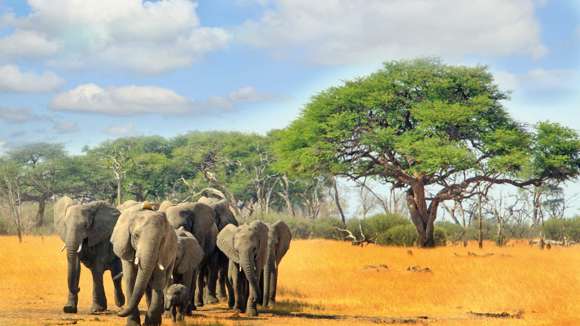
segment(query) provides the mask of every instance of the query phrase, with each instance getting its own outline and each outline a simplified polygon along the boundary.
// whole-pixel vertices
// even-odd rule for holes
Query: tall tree
[[[434,224],[440,204],[446,200],[458,200],[478,195],[481,184],[509,184],[521,187],[536,184],[548,179],[567,180],[577,177],[580,167],[580,143],[577,134],[572,130],[553,123],[540,123],[533,132],[511,119],[503,106],[509,95],[498,89],[486,67],[448,66],[433,58],[409,61],[397,61],[385,63],[382,69],[366,77],[346,82],[341,86],[333,87],[314,96],[298,118],[283,132],[276,145],[277,153],[285,168],[297,171],[321,171],[356,179],[371,176],[405,189],[408,209],[419,236],[418,244],[425,247],[434,246]]]

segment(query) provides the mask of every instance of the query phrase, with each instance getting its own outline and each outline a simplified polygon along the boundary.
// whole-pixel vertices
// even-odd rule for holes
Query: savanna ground
[[[252,319],[235,315],[220,305],[202,307],[186,320],[186,325],[280,325],[295,324],[302,325],[421,324],[434,325],[580,325],[580,247],[556,248],[541,251],[522,242],[500,249],[489,243],[482,251],[472,244],[468,247],[445,247],[429,250],[373,246],[353,247],[349,243],[324,240],[300,240],[292,242],[291,249],[281,265],[278,303],[275,308],[261,311],[260,316]],[[62,244],[56,236],[44,237],[26,237],[21,245],[15,237],[0,237],[0,325],[123,325],[125,320],[114,315],[112,287],[108,273],[106,279],[110,313],[92,315],[88,313],[91,294],[90,273],[83,268],[78,314],[66,315],[60,312],[66,297],[66,257],[59,251]],[[429,267],[430,271],[408,271],[411,266]],[[164,325],[171,325],[171,320],[164,320]]]

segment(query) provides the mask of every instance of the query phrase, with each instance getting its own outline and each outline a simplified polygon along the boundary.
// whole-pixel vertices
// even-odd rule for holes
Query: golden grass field
[[[450,325],[580,325],[580,247],[556,248],[541,251],[522,242],[501,249],[491,244],[481,251],[473,244],[469,247],[446,247],[429,250],[373,246],[353,247],[349,243],[324,240],[299,240],[292,243],[290,250],[280,267],[278,306],[269,310],[262,310],[259,317],[250,319],[243,315],[237,316],[225,309],[223,304],[203,307],[185,320],[187,325],[342,325],[387,324]],[[107,272],[106,279],[110,313],[92,315],[88,313],[91,295],[90,274],[83,266],[79,298],[79,313],[71,315],[60,313],[66,297],[66,258],[60,251],[61,241],[55,236],[45,237],[26,237],[21,245],[15,237],[0,237],[0,325],[124,325],[124,319],[114,316],[117,309],[113,304],[112,285]],[[431,272],[419,272],[407,271],[408,266],[430,267]],[[476,315],[472,313],[509,313],[508,318]],[[172,325],[171,320],[164,320],[164,325]]]

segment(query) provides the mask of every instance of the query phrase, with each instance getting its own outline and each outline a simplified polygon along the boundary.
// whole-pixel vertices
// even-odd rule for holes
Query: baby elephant
[[[172,284],[167,288],[165,296],[165,310],[171,312],[173,322],[180,321],[184,320],[184,315],[190,301],[189,290],[187,287],[182,284]]]

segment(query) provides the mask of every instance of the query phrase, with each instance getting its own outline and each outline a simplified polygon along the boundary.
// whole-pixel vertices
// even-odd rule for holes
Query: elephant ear
[[[122,259],[130,261],[134,259],[134,250],[131,244],[130,227],[136,217],[137,212],[131,212],[123,212],[119,217],[113,229],[112,234],[110,240],[113,245],[113,250],[116,255]]]
[[[162,240],[159,253],[159,263],[165,268],[173,268],[174,266],[177,253],[177,236],[175,231],[167,220],[164,224],[164,230],[165,235]],[[156,214],[162,214],[163,219],[165,219],[165,214],[159,212]]]
[[[120,211],[105,201],[95,201],[84,205],[92,218],[91,226],[88,231],[88,247],[93,246],[103,241],[109,239],[120,215]]]
[[[286,223],[282,221],[278,221],[270,227],[274,229],[274,233],[278,238],[278,246],[276,254],[277,263],[279,263],[288,250],[291,242],[292,236],[290,229]]]
[[[66,234],[66,225],[65,220],[66,216],[66,212],[69,207],[75,205],[76,203],[74,200],[67,196],[64,196],[57,201],[54,206],[54,225],[57,232],[60,238],[64,241]]]
[[[216,213],[216,219],[219,223],[218,228],[221,229],[228,224],[232,224],[239,227],[239,224],[231,210],[229,206],[228,201],[224,199],[217,202],[213,204],[214,209]]]
[[[238,231],[238,227],[232,224],[228,224],[220,231],[217,237],[217,247],[230,259],[237,263],[241,262],[240,261],[238,252],[234,246],[234,240],[235,236]]]
[[[195,269],[200,263],[202,259],[204,254],[202,248],[194,237],[188,232],[189,236],[178,236],[178,250],[181,254],[180,260],[175,267],[175,269],[178,273],[182,274],[186,273],[190,269]]]

